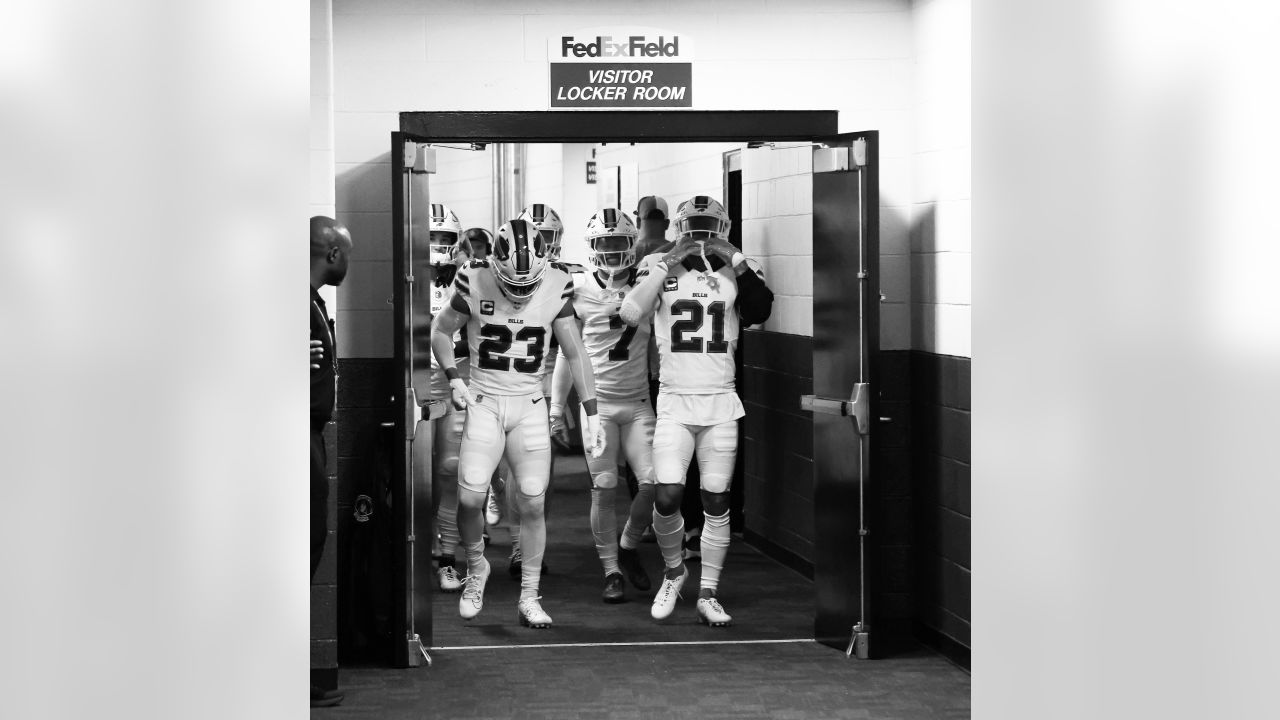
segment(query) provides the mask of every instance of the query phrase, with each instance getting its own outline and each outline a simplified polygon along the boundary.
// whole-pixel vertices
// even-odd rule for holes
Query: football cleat
[[[651,610],[651,616],[658,620],[664,619],[672,613],[680,595],[680,591],[689,574],[687,568],[676,579],[664,578],[663,582],[654,598]]]
[[[613,604],[620,603],[625,600],[624,591],[624,582],[622,574],[614,572],[606,576],[604,589],[602,595],[603,602]]]
[[[699,615],[700,622],[713,627],[723,627],[731,624],[732,618],[723,608],[715,597],[708,598],[699,598],[697,602],[697,608]]]
[[[462,581],[454,567],[449,565],[438,568],[437,572],[440,591],[447,593],[451,593],[459,591],[462,587]]]
[[[539,602],[540,596],[519,601],[518,605],[520,625],[536,629],[542,629],[551,626],[553,621],[550,616],[546,614]]]
[[[637,550],[619,547],[618,562],[625,575],[627,581],[638,590],[643,592],[651,589],[651,582],[639,559]]]
[[[491,486],[488,491],[485,506],[485,513],[484,518],[487,525],[494,526],[500,522],[501,518],[501,509],[498,504],[496,495]]]
[[[483,609],[483,598],[485,586],[491,570],[490,565],[486,559],[482,573],[476,574],[470,574],[463,580],[464,586],[459,603],[460,616],[467,621],[473,618]]]

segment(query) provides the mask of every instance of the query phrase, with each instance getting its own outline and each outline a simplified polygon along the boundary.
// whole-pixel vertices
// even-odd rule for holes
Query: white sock
[[[730,541],[730,531],[729,516],[727,512],[719,516],[712,516],[704,512],[705,521],[701,536],[701,559],[702,567],[700,588],[716,590],[726,557]]]
[[[653,513],[653,525],[657,542],[667,568],[676,568],[682,564],[682,549],[684,526],[683,518],[678,510],[670,516],[663,516],[655,509]]]
[[[593,487],[591,491],[590,523],[596,549],[602,564],[605,576],[621,572],[618,564],[617,525],[614,499],[617,492],[616,488],[603,488]]]
[[[456,498],[454,503],[451,507],[443,501],[438,509],[437,521],[440,537],[440,555],[451,560],[454,558],[456,549],[460,541],[457,519]]]
[[[522,556],[520,600],[537,597],[539,588],[542,563],[546,541],[545,519],[542,512],[545,495],[532,498],[522,495],[518,501],[526,503],[521,522],[521,548]]]

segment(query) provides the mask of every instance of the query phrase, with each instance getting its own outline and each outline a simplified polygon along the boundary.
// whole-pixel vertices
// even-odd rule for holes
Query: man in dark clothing
[[[333,322],[328,313],[326,305],[317,290],[324,285],[339,286],[345,278],[353,243],[349,231],[340,223],[323,215],[310,218],[310,345],[311,349],[310,390],[311,514],[311,573],[313,578],[321,559],[327,535],[327,512],[328,484],[326,474],[327,457],[322,433],[326,424],[332,419],[336,398],[336,346]],[[333,690],[325,690],[312,685],[311,704],[316,707],[337,705],[344,697]]]

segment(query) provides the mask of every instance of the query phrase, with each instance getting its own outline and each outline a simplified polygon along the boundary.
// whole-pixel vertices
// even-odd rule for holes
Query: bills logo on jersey
[[[664,282],[663,291],[666,292],[674,291],[678,290],[678,278],[674,277],[667,277]]]
[[[482,315],[493,315],[495,311],[495,306],[493,301],[487,300],[482,300],[480,304],[480,311]]]

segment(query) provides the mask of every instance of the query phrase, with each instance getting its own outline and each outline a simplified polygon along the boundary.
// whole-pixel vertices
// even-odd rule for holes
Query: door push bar
[[[858,435],[866,435],[870,433],[869,414],[869,383],[855,383],[849,400],[843,400],[812,395],[801,395],[800,400],[800,406],[802,410],[818,413],[842,416],[853,416]]]

